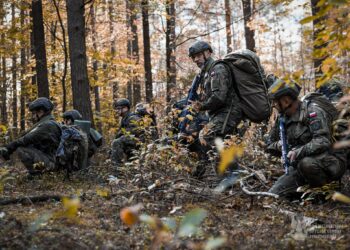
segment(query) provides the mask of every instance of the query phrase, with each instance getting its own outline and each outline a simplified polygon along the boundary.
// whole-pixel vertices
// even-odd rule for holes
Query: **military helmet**
[[[121,107],[126,107],[130,108],[130,102],[129,100],[125,98],[123,98],[116,100],[114,103],[114,108]]]
[[[144,115],[148,113],[147,110],[146,106],[142,103],[137,103],[139,104],[136,104],[135,108],[135,112],[140,115]]]
[[[44,97],[40,97],[38,98],[29,104],[29,109],[32,113],[32,111],[40,110],[44,110],[46,112],[51,112],[53,110],[54,106],[53,104],[48,98]]]
[[[81,120],[82,118],[82,116],[80,112],[74,109],[67,111],[63,113],[62,117],[65,119],[70,119],[74,122],[76,120]]]
[[[198,53],[203,52],[206,50],[208,50],[212,53],[213,51],[211,46],[207,42],[201,41],[197,41],[199,42],[196,42],[190,46],[188,56],[191,57]]]
[[[297,83],[293,81],[287,82],[280,79],[278,79],[269,87],[268,92],[269,96],[272,100],[277,99],[278,99],[283,96],[289,96],[293,98],[294,99],[296,99],[299,95],[301,88]]]

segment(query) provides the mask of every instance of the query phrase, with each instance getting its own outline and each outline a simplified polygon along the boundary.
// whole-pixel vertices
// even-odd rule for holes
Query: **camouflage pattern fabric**
[[[117,165],[121,163],[123,159],[125,154],[128,155],[130,154],[132,150],[137,148],[137,144],[138,140],[143,141],[143,133],[139,125],[141,118],[137,115],[130,112],[122,119],[120,127],[115,140],[112,141],[111,148],[112,148],[111,155],[112,164]]]
[[[279,178],[269,191],[283,196],[295,192],[297,187],[304,184],[310,184],[312,187],[321,186],[332,181],[339,180],[345,171],[346,167],[346,162],[345,155],[333,152],[330,149],[332,144],[331,121],[325,112],[320,107],[313,103],[309,104],[302,102],[297,112],[292,117],[286,117],[286,129],[288,149],[296,151],[296,160],[290,168],[290,173]],[[268,152],[276,154],[281,153],[281,145],[279,141],[272,141],[267,149]],[[270,133],[271,137],[276,140],[276,133],[279,128],[275,126]]]
[[[55,121],[52,115],[45,116],[37,123],[30,129],[25,132],[21,137],[5,146],[10,154],[11,154],[17,150],[19,150],[18,154],[21,160],[30,172],[33,168],[33,164],[41,162],[44,162],[45,168],[48,167],[50,170],[54,168],[51,164],[55,162],[55,155],[60,141],[61,131],[59,124]]]

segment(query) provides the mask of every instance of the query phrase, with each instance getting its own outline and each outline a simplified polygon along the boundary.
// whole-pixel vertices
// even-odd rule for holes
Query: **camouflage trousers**
[[[28,170],[29,174],[39,174],[44,172],[51,171],[55,170],[55,162],[53,158],[41,151],[35,148],[31,147],[19,147],[16,151],[17,154],[20,160]]]
[[[136,139],[132,138],[132,137],[124,135],[112,141],[112,145],[111,146],[112,150],[111,155],[111,159],[113,164],[116,165],[121,164],[126,154],[126,156],[130,156],[133,149],[137,149],[137,143]]]
[[[195,176],[199,176],[203,175],[209,162],[208,152],[211,150],[215,150],[215,140],[218,136],[223,139],[228,135],[232,135],[237,133],[237,127],[240,122],[242,118],[240,114],[235,117],[230,117],[224,129],[223,130],[224,125],[224,121],[226,116],[225,114],[221,114],[210,120],[207,126],[210,129],[204,133],[203,129],[200,133],[200,136],[206,141],[206,145],[196,142],[197,143],[191,147],[196,150],[199,159],[199,163],[196,170],[194,174]],[[218,157],[215,157],[215,160],[214,164],[217,165]],[[232,163],[235,165],[237,163]]]
[[[346,164],[340,160],[336,157],[327,153],[328,154],[323,155],[320,157],[306,157],[301,160],[296,166],[296,168],[292,167],[289,168],[289,174],[281,176],[271,188],[269,192],[277,194],[283,197],[289,197],[296,193],[297,187],[308,184],[312,187],[317,187],[322,186],[328,183],[333,181],[340,180],[346,169]]]

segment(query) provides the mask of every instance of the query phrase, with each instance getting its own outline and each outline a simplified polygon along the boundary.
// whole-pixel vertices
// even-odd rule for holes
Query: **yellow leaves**
[[[187,114],[186,117],[188,120],[193,121],[193,116],[189,114]]]
[[[237,145],[233,145],[228,148],[224,149],[220,151],[220,162],[218,166],[218,172],[219,174],[223,174],[231,162],[238,157],[240,157],[243,155],[244,149],[243,147]]]
[[[69,219],[73,219],[77,217],[80,206],[81,207],[80,203],[80,199],[76,197],[75,198],[71,198],[65,197],[62,200],[64,210],[60,212],[57,215],[61,217],[65,217]]]
[[[14,178],[9,176],[9,171],[5,169],[0,169],[0,194],[3,193],[5,183],[10,180],[14,179]]]
[[[96,189],[96,194],[104,198],[108,198],[109,196],[109,191],[105,188],[100,188]]]
[[[350,204],[350,197],[347,196],[338,192],[335,192],[332,197],[333,200],[335,201],[339,201],[345,203]]]

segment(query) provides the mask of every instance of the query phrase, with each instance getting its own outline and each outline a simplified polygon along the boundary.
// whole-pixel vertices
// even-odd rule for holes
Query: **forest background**
[[[55,114],[59,116],[65,111],[74,107],[82,113],[85,119],[91,119],[96,127],[105,134],[107,138],[114,134],[117,124],[112,105],[114,100],[121,97],[128,97],[134,105],[139,102],[149,102],[159,116],[166,113],[165,107],[186,96],[194,75],[198,73],[198,69],[188,56],[188,47],[197,40],[206,40],[213,46],[215,58],[221,58],[226,54],[234,50],[247,48],[257,52],[267,73],[272,73],[280,77],[297,80],[303,87],[305,93],[311,91],[332,77],[339,77],[349,88],[350,71],[349,64],[350,32],[348,0],[243,0],[239,1],[219,0],[164,1],[144,0],[125,1],[121,0],[0,0],[0,127],[3,136],[10,128],[12,136],[28,127],[26,106],[39,95],[49,97],[56,105]]]

